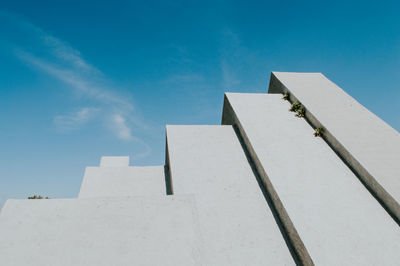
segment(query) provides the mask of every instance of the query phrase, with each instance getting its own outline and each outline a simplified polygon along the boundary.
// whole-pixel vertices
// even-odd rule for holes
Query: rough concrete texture
[[[201,245],[193,198],[187,197],[163,196],[165,197],[143,197],[110,199],[81,199],[39,200],[8,200],[4,207],[0,219],[0,264],[16,266],[37,265],[49,266],[92,265],[147,265],[151,266],[158,265],[202,265],[200,254]]]
[[[103,167],[120,167],[129,166],[129,156],[102,156],[101,159],[100,166]]]
[[[265,199],[234,131],[231,126],[167,126],[167,133],[168,151],[172,183],[175,195],[194,194],[196,198],[200,226],[204,243],[204,265],[293,265],[294,261],[292,257],[270,209]]]
[[[79,198],[98,197],[112,197],[135,196],[158,195],[166,195],[166,191],[164,171],[164,166],[129,167],[126,166],[122,167],[87,167],[83,179],[79,195]]]
[[[268,179],[279,197],[294,226],[310,254],[315,265],[397,265],[400,260],[400,229],[395,222],[342,161],[321,138],[313,136],[314,129],[302,118],[298,118],[292,113],[288,111],[290,104],[282,99],[282,95],[264,94],[236,94],[228,93],[227,98],[237,119],[236,123],[246,135],[247,144],[257,157],[255,159],[265,171],[266,176],[261,176],[264,180]],[[223,115],[229,117],[228,113]]]
[[[357,173],[370,190],[400,222],[400,134],[382,120],[359,103],[340,88],[320,73],[294,73],[272,72],[269,92],[273,93],[290,91],[292,100],[298,100],[307,108],[306,116],[315,127],[323,127],[325,131],[324,137],[330,144]]]

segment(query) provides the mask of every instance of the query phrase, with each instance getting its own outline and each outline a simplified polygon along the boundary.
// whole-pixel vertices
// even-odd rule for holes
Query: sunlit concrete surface
[[[398,265],[400,260],[400,230],[397,210],[400,185],[399,134],[319,73],[275,73],[271,75],[270,94],[249,94],[227,93],[224,100],[222,125],[184,126],[167,126],[166,160],[163,166],[129,166],[129,156],[103,156],[99,166],[86,168],[78,199],[8,200],[0,214],[0,266],[45,265],[178,265],[233,265]],[[299,101],[306,107],[305,118],[299,118],[289,111],[290,103],[282,99],[282,92],[290,92],[290,102]],[[313,137],[314,127],[326,128],[323,137]]]
[[[167,133],[168,151],[174,195],[195,194],[200,226],[204,243],[204,259],[205,265],[293,265],[294,261],[292,257],[270,209],[265,199],[234,131],[231,126],[167,126]]]
[[[147,265],[151,266],[158,265],[203,265],[200,257],[201,245],[196,212],[193,197],[187,197],[164,196],[158,197],[113,198],[101,199],[61,199],[39,200],[10,200],[6,202],[0,217],[0,264],[6,266],[44,265],[42,266],[101,265],[107,266],[114,265]]]
[[[129,166],[129,156],[102,156],[101,159],[100,166],[103,167],[120,167]]]
[[[400,134],[382,120],[359,103],[339,87],[320,73],[296,73],[272,72],[269,92],[273,93],[285,91],[289,91],[292,98],[301,102],[307,108],[306,117],[316,126],[322,126],[326,131],[325,138],[359,175],[367,185],[397,218],[400,222]],[[377,90],[377,93],[384,93],[384,91]]]
[[[111,197],[134,196],[157,195],[166,195],[166,191],[164,171],[164,166],[148,166],[142,167],[136,166],[132,167],[124,166],[122,167],[87,167],[83,179],[79,195],[79,198],[96,197]]]
[[[397,265],[400,260],[400,228],[357,178],[325,142],[322,138],[313,136],[314,129],[302,118],[295,117],[294,113],[288,111],[290,105],[288,101],[282,100],[282,95],[266,94],[245,94],[227,93],[226,95],[232,109],[227,111],[233,112],[236,117],[235,124],[240,127],[247,140],[247,144],[254,152],[256,158],[266,174],[263,178],[269,179],[297,231],[316,265]]]

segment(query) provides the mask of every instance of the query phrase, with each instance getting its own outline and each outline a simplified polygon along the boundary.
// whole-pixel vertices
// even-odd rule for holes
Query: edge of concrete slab
[[[205,226],[204,240],[212,247],[207,249],[208,264],[219,265],[224,261],[243,266],[241,259],[251,254],[250,261],[257,266],[274,261],[274,257],[278,258],[284,264],[291,264],[302,265],[289,242],[270,204],[251,164],[236,131],[232,125],[168,125],[168,134],[169,156],[175,195],[182,193],[196,193],[198,202],[199,215]],[[217,253],[217,261],[209,254]],[[249,227],[257,230],[247,231]],[[205,162],[199,158],[207,158]],[[239,237],[238,232],[244,237]],[[269,256],[274,254],[279,256]]]
[[[313,129],[322,128],[324,133],[322,137],[325,141],[338,156],[358,178],[375,198],[394,220],[400,225],[400,205],[378,182],[368,171],[351,153],[329,130],[329,129],[318,120],[317,115],[312,113],[306,106],[302,104],[305,109],[305,119]],[[301,100],[296,97],[289,88],[286,87],[278,78],[275,74],[276,72],[271,72],[270,82],[269,86],[268,93],[273,94],[282,94],[289,93],[289,103],[299,102],[302,103]],[[318,72],[313,74],[319,74],[323,76],[323,74]]]
[[[262,182],[263,187],[272,203],[271,210],[276,214],[277,222],[283,230],[285,240],[288,240],[290,246],[291,252],[294,252],[295,261],[302,265],[314,265],[311,257],[299,235],[271,182],[252,146],[237,116],[230,103],[226,92],[224,98],[222,119],[221,124],[224,125],[231,125],[234,127],[240,141],[251,164],[256,171]]]

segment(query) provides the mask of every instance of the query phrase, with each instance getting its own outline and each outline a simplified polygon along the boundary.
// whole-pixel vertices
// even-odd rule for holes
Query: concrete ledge
[[[102,156],[101,158],[100,167],[120,167],[129,166],[129,156]]]
[[[173,196],[165,197],[144,197],[122,198],[26,200],[7,200],[0,217],[0,251],[1,265],[10,266],[42,265],[46,266],[95,265],[130,265],[172,265],[203,265],[201,255],[202,246],[194,199],[189,196],[179,197]]]
[[[150,166],[140,167],[137,166],[133,167],[87,167],[83,179],[79,195],[79,198],[102,197],[120,197],[133,196],[166,195],[166,190],[164,170],[164,166]]]
[[[290,104],[282,99],[282,95],[262,94],[242,94],[228,93],[226,97],[223,118],[223,123],[233,124],[238,127],[252,158],[277,209],[288,233],[292,237],[293,245],[300,249],[298,252],[303,264],[330,265],[396,265],[400,259],[400,229],[396,223],[370,194],[349,169],[321,138],[314,137],[312,128],[304,119],[298,118],[288,111]],[[309,254],[312,260],[302,257]]]
[[[269,89],[269,93],[290,93],[290,101],[300,101],[306,108],[306,118],[315,128],[320,127],[324,128],[324,138],[333,149],[356,174],[371,192],[393,217],[400,224],[400,162],[400,134],[379,118],[364,107],[340,88],[320,73],[294,73],[272,72]]]

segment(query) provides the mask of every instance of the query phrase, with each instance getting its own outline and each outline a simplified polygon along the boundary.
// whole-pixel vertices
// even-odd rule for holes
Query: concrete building
[[[268,94],[225,93],[221,125],[199,126],[167,126],[165,165],[147,167],[129,166],[129,157],[101,157],[100,167],[86,167],[78,199],[8,200],[0,213],[0,265],[266,265],[398,265],[400,258],[400,134],[393,129],[320,73],[281,73],[273,72]],[[288,109],[297,109],[297,116]]]

